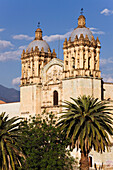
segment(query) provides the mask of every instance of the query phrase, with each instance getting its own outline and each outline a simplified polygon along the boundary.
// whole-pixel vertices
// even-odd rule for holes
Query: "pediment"
[[[46,65],[45,66],[42,70],[41,75],[42,79],[42,83],[45,84],[50,84],[59,83],[62,79],[62,74],[64,65],[62,60],[55,58],[53,59]]]

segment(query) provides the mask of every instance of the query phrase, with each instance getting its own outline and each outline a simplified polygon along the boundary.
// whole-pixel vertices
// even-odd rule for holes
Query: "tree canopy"
[[[25,158],[23,154],[20,146],[19,143],[21,136],[21,131],[20,126],[21,122],[21,118],[15,117],[14,117],[10,119],[7,117],[9,116],[4,113],[1,113],[0,116],[0,169],[4,170],[8,170],[9,169],[15,170],[17,166],[21,166],[21,157]]]
[[[23,149],[26,156],[26,161],[24,162],[23,163],[22,169],[36,170],[42,170],[44,169],[49,170],[53,169],[57,170],[61,170],[63,169],[65,170],[72,169],[72,164],[75,163],[74,159],[70,156],[69,152],[70,151],[66,149],[68,144],[68,140],[65,140],[64,137],[65,136],[64,133],[62,133],[59,127],[55,127],[56,119],[54,115],[55,114],[50,113],[50,114],[43,115],[43,119],[39,116],[35,118],[35,117],[30,119],[30,120],[25,122],[23,132],[23,137],[21,141],[21,145]]]
[[[88,155],[92,148],[98,152],[102,152],[106,150],[104,149],[109,147],[111,143],[110,142],[109,136],[113,134],[113,120],[111,110],[111,106],[108,105],[108,102],[100,101],[96,98],[95,100],[93,97],[87,96],[81,96],[76,99],[72,98],[72,102],[66,101],[63,107],[65,108],[63,112],[62,113],[63,115],[61,116],[57,126],[61,128],[61,129],[66,135],[65,137],[70,139],[70,145],[72,149],[76,147],[78,150],[80,147],[81,153],[81,169],[86,170],[84,169],[88,169]]]

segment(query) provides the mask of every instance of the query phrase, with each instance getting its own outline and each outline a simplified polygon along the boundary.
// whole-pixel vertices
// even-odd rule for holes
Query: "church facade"
[[[95,98],[99,98],[99,100],[110,100],[112,103],[113,97],[113,83],[104,83],[101,77],[101,72],[99,67],[100,47],[101,49],[99,38],[95,40],[93,35],[91,31],[86,27],[85,18],[83,15],[80,15],[78,19],[78,26],[74,29],[69,38],[69,40],[65,39],[63,46],[64,61],[56,58],[55,49],[52,53],[49,46],[43,39],[42,35],[42,31],[39,27],[35,32],[35,39],[31,42],[26,50],[27,51],[23,50],[21,57],[22,69],[22,73],[20,91],[20,113],[27,116],[28,115],[41,114],[44,109],[48,111],[52,111],[57,113],[61,111],[62,102],[66,100],[70,100],[70,97],[76,98],[81,95],[89,95]]]
[[[101,72],[99,67],[100,55],[100,47],[101,49],[99,38],[95,39],[90,29],[86,27],[86,23],[84,15],[80,15],[78,19],[78,26],[73,31],[68,41],[66,37],[64,42],[63,47],[64,60],[59,60],[56,56],[55,50],[52,51],[46,41],[43,40],[42,31],[39,27],[35,32],[35,38],[29,45],[26,50],[27,51],[23,50],[21,57],[21,63],[22,67],[21,74],[20,97],[20,103],[15,103],[15,113],[20,113],[17,115],[27,118],[31,115],[32,116],[40,114],[46,109],[47,112],[53,112],[57,114],[61,112],[61,108],[62,102],[66,100],[70,101],[70,97],[76,98],[83,95],[89,95],[100,100],[109,100],[113,106],[113,83],[108,83],[104,82],[101,76]],[[111,152],[107,153],[101,155],[93,151],[90,154],[92,162],[92,167],[94,167],[94,163],[100,166],[103,164],[108,165],[113,168],[113,147],[111,147]],[[13,105],[7,104],[0,104],[0,112],[10,109],[9,114],[12,110]],[[73,153],[74,156],[80,157],[80,153],[75,151]]]

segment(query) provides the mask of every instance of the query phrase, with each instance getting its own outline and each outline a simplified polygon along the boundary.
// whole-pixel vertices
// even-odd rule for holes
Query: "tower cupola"
[[[63,48],[64,50],[64,77],[66,78],[79,76],[86,77],[100,78],[99,61],[100,48],[101,48],[100,44],[99,39],[95,40],[93,35],[89,28],[86,27],[86,20],[83,14],[82,13],[84,12],[81,12],[81,14],[78,19],[78,24],[76,28],[72,31],[71,36],[70,36],[68,41],[66,40],[65,40]]]
[[[42,40],[42,31],[39,27],[37,30],[36,28],[35,35],[35,40]]]
[[[86,28],[86,27],[85,24],[86,26],[85,17],[83,15],[80,15],[78,19],[78,28]]]
[[[36,83],[36,84],[41,83],[41,71],[43,68],[51,59],[56,58],[56,54],[54,48],[52,53],[48,44],[45,40],[43,40],[42,34],[42,30],[41,28],[37,28],[35,32],[35,37],[33,41],[29,44],[26,50],[27,51],[23,50],[22,56],[21,54],[22,68],[21,85],[23,86]]]

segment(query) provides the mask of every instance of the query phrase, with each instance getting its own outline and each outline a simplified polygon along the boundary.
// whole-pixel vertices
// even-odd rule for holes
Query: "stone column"
[[[75,70],[74,69],[73,64],[75,67],[75,60],[74,51],[74,47],[72,47],[71,50],[71,71]]]
[[[22,63],[22,72],[21,75],[22,73],[22,78],[24,78],[24,61],[20,62]]]
[[[34,59],[34,76],[37,77],[38,77],[39,73],[39,65],[38,56],[35,56]]]
[[[31,57],[30,60],[30,77],[33,77],[33,61]]]
[[[96,49],[96,59],[97,61],[96,70],[99,70],[99,61],[100,49],[98,46]]]
[[[89,47],[87,45],[85,48],[85,60],[86,58],[85,68],[83,69],[88,69],[88,59],[89,55],[88,57],[88,51]]]
[[[25,62],[25,78],[27,78],[28,65],[27,59]]]
[[[79,60],[80,64],[80,68],[83,69],[83,55],[84,53],[83,52],[84,46],[80,46],[80,62]]]
[[[41,68],[45,67],[44,66],[44,61],[42,60]]]
[[[67,71],[67,66],[66,65],[67,57],[66,59],[67,53],[67,49],[64,49],[64,54],[63,52],[64,56],[64,71]]]
[[[79,68],[78,67],[78,46],[76,46],[75,49],[76,52],[75,57],[75,69]]]
[[[71,50],[69,48],[68,55],[68,62],[69,60],[68,66],[69,72],[71,69]]]
[[[94,47],[90,47],[91,51],[91,70],[94,70]]]

